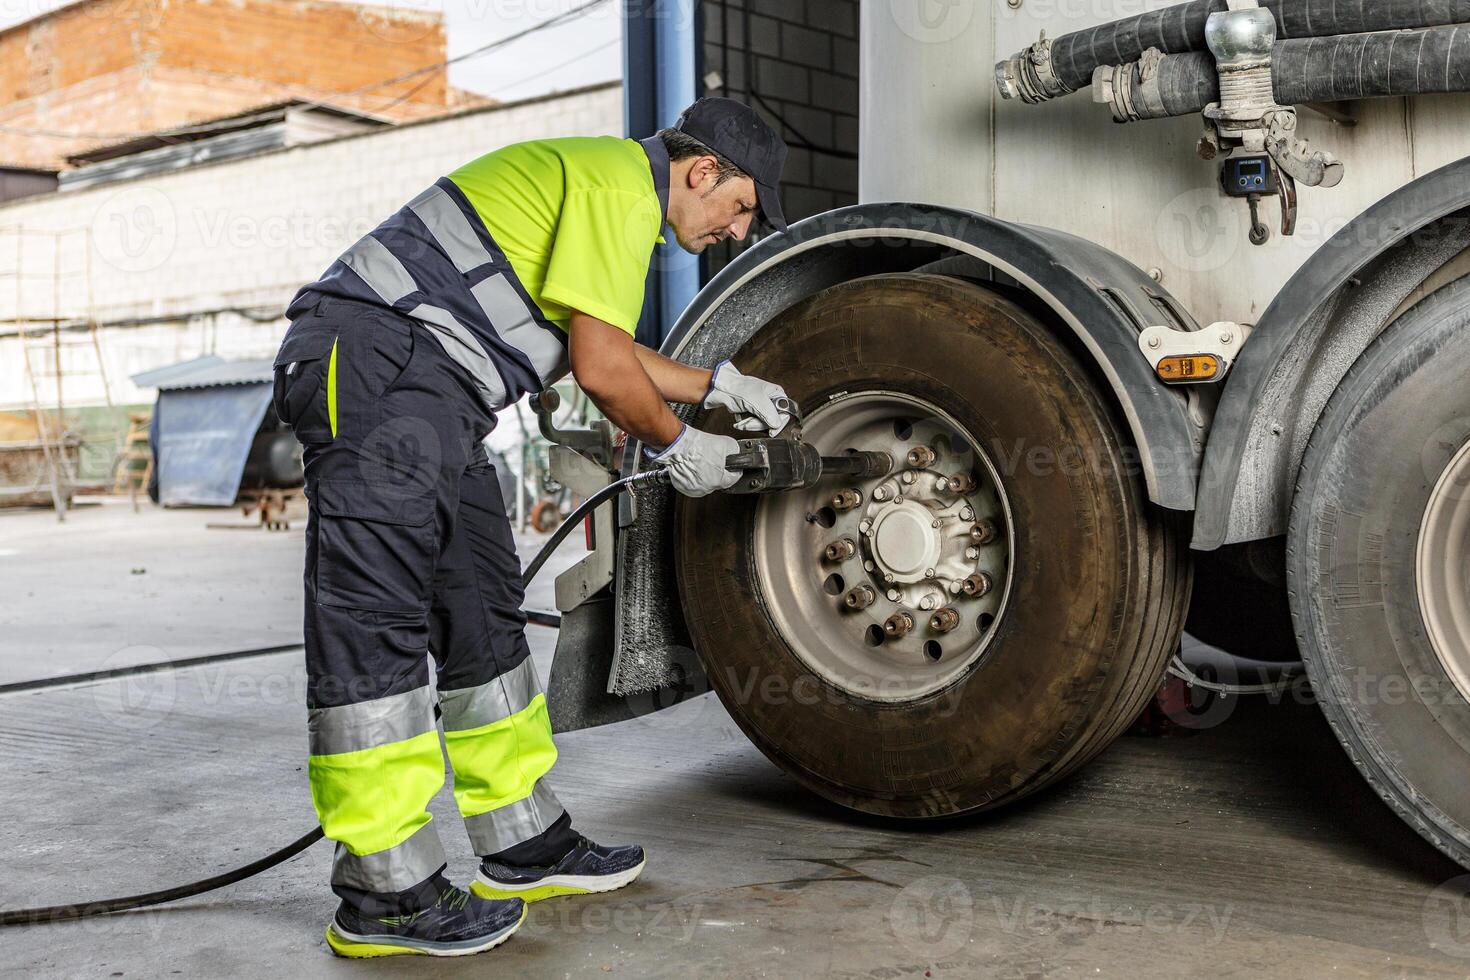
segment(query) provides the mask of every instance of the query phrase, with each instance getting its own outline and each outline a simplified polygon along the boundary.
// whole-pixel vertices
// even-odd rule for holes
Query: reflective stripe
[[[498,273],[471,287],[471,291],[491,324],[502,339],[526,355],[537,375],[544,384],[564,373],[568,358],[567,346],[553,331],[542,327],[537,323],[518,293],[504,274]]]
[[[407,206],[415,212],[442,247],[462,275],[494,261],[490,252],[486,249],[461,209],[437,184],[426,191]]]
[[[429,685],[398,694],[350,705],[311,709],[308,714],[308,729],[311,755],[323,756],[360,751],[407,740],[434,730],[433,704],[435,695]]]
[[[494,411],[504,407],[508,400],[505,385],[494,362],[471,332],[445,309],[422,303],[408,312],[409,316],[426,323],[449,357],[466,369],[475,382],[489,410]]]
[[[465,826],[475,853],[481,856],[492,855],[544,833],[565,811],[546,782],[541,780],[525,798],[491,811],[465,818]]]
[[[366,858],[396,849],[421,834],[432,819],[426,808],[445,783],[444,762],[437,728],[408,739],[353,752],[309,756],[308,778],[313,800],[326,836],[344,845],[355,856]],[[415,877],[406,877],[422,870],[428,841],[419,841],[403,850],[404,857],[392,855],[348,865],[365,873],[376,869],[385,874],[399,875],[399,869],[411,868],[393,883],[392,891],[410,887],[434,871],[433,867]]]
[[[368,854],[353,854],[349,848],[339,842],[333,860],[332,883],[379,893],[404,891],[424,881],[446,865],[447,859],[434,826],[426,823],[412,836],[392,848]]]
[[[471,286],[471,291],[492,326],[503,340],[526,355],[543,384],[565,371],[563,365],[567,358],[566,347],[554,334],[537,324],[533,313],[502,272]],[[416,198],[409,206],[444,250],[460,273],[465,274],[496,262],[494,256],[487,250],[462,209],[444,190],[436,185]]]
[[[454,772],[454,795],[461,814],[467,818],[502,808],[530,796],[538,781],[552,768],[557,756],[546,707],[545,695],[537,693],[526,708],[503,719],[476,728],[444,730],[445,743]]]
[[[483,685],[440,692],[441,720],[446,731],[463,730],[478,728],[504,720],[528,707],[535,696],[541,691],[531,658],[527,657],[521,664]]]
[[[350,268],[379,295],[384,302],[391,306],[399,299],[417,290],[417,285],[401,261],[385,246],[370,234],[361,239],[341,257],[341,261]]]
[[[334,439],[337,435],[338,425],[337,373],[338,369],[338,342],[335,338],[330,353],[327,378],[327,404],[330,430]]]

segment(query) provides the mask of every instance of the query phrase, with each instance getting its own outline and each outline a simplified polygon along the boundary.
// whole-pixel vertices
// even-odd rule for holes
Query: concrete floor
[[[336,903],[325,887],[331,852],[324,843],[259,878],[189,902],[91,921],[0,931],[0,976],[446,976],[480,969],[522,976],[1101,977],[1470,977],[1470,879],[1398,822],[1366,789],[1311,705],[1242,700],[1211,716],[1218,723],[1190,739],[1123,739],[1076,779],[997,816],[917,829],[846,815],[795,786],[749,744],[709,696],[626,724],[560,737],[556,787],[582,830],[602,840],[644,842],[651,859],[642,881],[610,896],[539,903],[522,931],[502,948],[467,961],[394,960],[350,963],[329,956],[321,932]],[[0,906],[9,908],[133,892],[213,874],[254,858],[305,832],[314,822],[302,768],[305,747],[300,654],[287,653],[72,686],[0,695],[0,826],[6,827]],[[433,808],[460,881],[474,866],[446,791]],[[539,667],[547,668],[555,633],[530,631]]]

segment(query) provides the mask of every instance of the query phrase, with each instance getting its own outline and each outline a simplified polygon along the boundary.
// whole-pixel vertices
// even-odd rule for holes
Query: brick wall
[[[784,179],[783,206],[790,221],[857,202],[858,98],[858,0],[702,0],[704,74],[719,73],[723,88],[706,89],[707,94],[728,96],[752,104],[792,145]],[[722,255],[711,255],[711,271],[724,264],[742,246],[730,245]]]
[[[440,114],[459,101],[442,70],[350,97],[343,93],[432,64],[445,57],[444,27],[440,15],[315,0],[88,0],[0,32],[0,127],[68,133],[127,133],[153,131],[295,97],[317,98],[402,121]],[[19,165],[61,167],[66,155],[119,140],[84,136],[68,138],[0,131],[0,160]]]
[[[229,357],[271,357],[285,330],[285,320],[275,318],[301,284],[313,280],[346,248],[438,178],[483,153],[521,140],[570,135],[623,135],[622,91],[615,83],[232,161],[0,205],[0,321],[16,316],[16,272],[22,273],[21,311],[28,317],[90,315],[100,321],[159,320],[155,323],[104,329],[103,342],[115,399],[135,402],[141,395],[127,380],[128,374],[208,353]],[[18,341],[0,335],[0,410],[25,402]],[[96,380],[81,375],[66,399],[71,405],[102,401]],[[60,289],[49,275],[58,262],[55,240],[35,232],[60,232]],[[80,350],[70,369],[95,372],[95,360]],[[264,323],[236,313],[215,312],[231,307],[259,313]],[[18,243],[16,229],[25,228],[29,237]],[[0,334],[14,329],[0,322]]]

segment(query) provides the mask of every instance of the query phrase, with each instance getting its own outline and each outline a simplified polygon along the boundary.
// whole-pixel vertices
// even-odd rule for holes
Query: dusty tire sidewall
[[[785,643],[766,612],[751,546],[756,500],[718,496],[680,504],[680,576],[687,622],[705,659],[712,683],[739,724],[761,749],[821,795],[868,812],[905,816],[950,814],[983,808],[1028,792],[1037,773],[1059,761],[1092,729],[1108,674],[1130,628],[1131,572],[1141,554],[1136,476],[1129,475],[1119,434],[1084,370],[1027,312],[990,292],[937,277],[899,276],[862,280],[831,289],[789,311],[753,339],[734,359],[743,371],[779,381],[810,412],[832,394],[870,390],[895,391],[923,398],[959,420],[990,454],[1010,500],[1015,536],[1012,590],[984,657],[953,685],[923,700],[893,704],[858,699],[818,679]],[[730,432],[724,415],[701,423]],[[1066,466],[1054,462],[1059,446],[1071,449]]]
[[[1470,864],[1470,709],[1441,664],[1426,633],[1418,598],[1416,559],[1421,526],[1431,494],[1457,448],[1470,438],[1470,393],[1460,353],[1470,349],[1470,286],[1463,280],[1409,312],[1365,353],[1328,405],[1303,462],[1288,541],[1293,615],[1302,654],[1323,710],[1350,755],[1378,792],[1421,834],[1460,863]]]

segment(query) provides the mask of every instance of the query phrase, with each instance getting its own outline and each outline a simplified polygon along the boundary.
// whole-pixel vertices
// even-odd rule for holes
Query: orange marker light
[[[1213,355],[1168,356],[1159,362],[1156,369],[1158,377],[1167,384],[1179,384],[1202,383],[1216,380],[1222,371],[1219,359]]]

